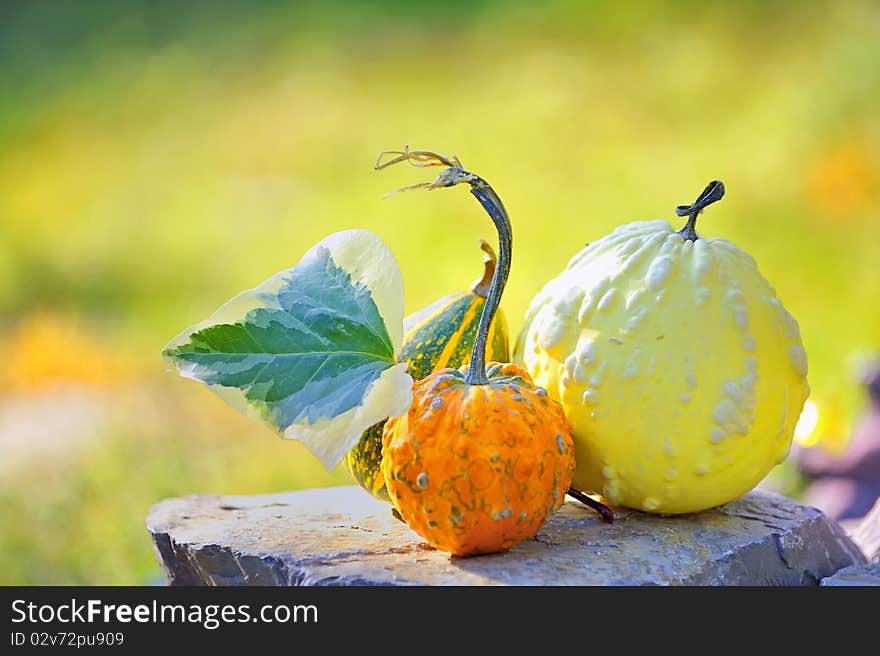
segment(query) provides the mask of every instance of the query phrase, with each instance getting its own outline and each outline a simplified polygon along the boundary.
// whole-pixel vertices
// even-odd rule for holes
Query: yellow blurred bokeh
[[[7,394],[17,390],[35,390],[60,384],[74,382],[78,384],[94,386],[105,386],[124,379],[129,372],[123,361],[125,353],[114,353],[96,336],[87,334],[70,317],[50,315],[43,309],[23,316],[5,336],[4,351],[7,355],[0,384]]]

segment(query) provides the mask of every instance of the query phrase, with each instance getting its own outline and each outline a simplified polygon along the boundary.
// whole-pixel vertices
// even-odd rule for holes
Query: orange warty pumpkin
[[[441,370],[414,384],[414,402],[407,414],[387,422],[383,435],[383,469],[390,497],[407,524],[436,548],[458,555],[504,551],[536,534],[547,518],[562,504],[574,471],[573,433],[560,405],[548,397],[545,389],[535,387],[527,373],[512,364],[490,363],[487,383],[475,385],[467,382],[467,368]]]
[[[403,160],[419,166],[448,166],[433,182],[417,185],[431,189],[466,183],[492,219],[499,234],[499,258],[479,324],[470,363],[458,370],[443,369],[414,384],[414,402],[407,414],[388,421],[383,432],[382,467],[389,496],[403,520],[433,546],[459,556],[504,551],[535,535],[550,515],[563,503],[574,471],[573,431],[560,405],[548,397],[545,389],[536,387],[526,372],[511,364],[492,363],[487,373],[485,359],[488,329],[497,310],[510,268],[512,237],[508,216],[498,196],[482,178],[464,170],[458,160],[425,151],[401,151],[390,161],[377,164],[378,169]]]

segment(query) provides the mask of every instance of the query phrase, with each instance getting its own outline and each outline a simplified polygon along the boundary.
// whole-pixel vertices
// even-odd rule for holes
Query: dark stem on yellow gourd
[[[418,167],[437,166],[447,166],[432,182],[411,185],[397,191],[420,188],[433,189],[465,183],[471,185],[471,191],[489,215],[496,227],[499,238],[499,255],[479,324],[469,368],[464,380],[469,384],[480,385],[489,383],[485,365],[486,344],[490,325],[497,311],[509,273],[512,247],[512,231],[508,215],[499,197],[484,179],[464,169],[457,157],[449,157],[429,151],[410,151],[407,146],[403,151],[386,151],[380,154],[377,160],[376,169],[381,169],[405,160]],[[390,160],[382,161],[388,155],[394,155]]]
[[[688,220],[685,226],[679,232],[686,240],[695,241],[699,238],[695,230],[696,219],[699,213],[707,206],[720,200],[724,196],[725,190],[724,184],[719,180],[715,180],[710,182],[693,204],[677,206],[676,211],[677,216],[689,216]]]
[[[489,243],[485,240],[481,238],[480,242],[481,248],[484,252],[483,258],[484,270],[482,277],[474,282],[471,288],[473,293],[483,298],[487,298],[497,265],[497,256]]]

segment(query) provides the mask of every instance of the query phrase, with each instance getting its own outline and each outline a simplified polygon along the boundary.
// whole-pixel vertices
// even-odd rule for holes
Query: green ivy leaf
[[[237,408],[258,417],[287,437],[303,441],[328,469],[333,468],[358,441],[364,430],[381,420],[404,413],[410,407],[412,379],[406,373],[407,365],[394,360],[402,336],[403,290],[399,269],[389,250],[375,234],[361,229],[333,234],[312,248],[297,266],[274,276],[259,286],[236,296],[206,321],[185,331],[167,346],[162,354],[177,367],[181,375],[204,383]]]

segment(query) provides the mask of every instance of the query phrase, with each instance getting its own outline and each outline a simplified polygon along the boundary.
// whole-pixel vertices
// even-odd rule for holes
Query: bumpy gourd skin
[[[686,240],[664,220],[627,224],[585,248],[533,299],[514,357],[551,396],[561,402],[574,428],[578,467],[572,486],[604,494],[613,503],[658,513],[681,513],[701,510],[736,499],[750,490],[788,453],[795,425],[808,395],[807,360],[796,321],[785,309],[751,257],[723,239]]]
[[[574,452],[571,427],[560,406],[549,398],[545,390],[535,387],[527,373],[512,364],[490,363],[488,370],[489,384],[471,385],[465,382],[466,368],[441,370],[414,384],[414,402],[408,414],[388,421],[384,429],[382,466],[391,500],[409,526],[435,547],[459,556],[504,551],[535,535],[551,513],[562,504],[574,470]]]

